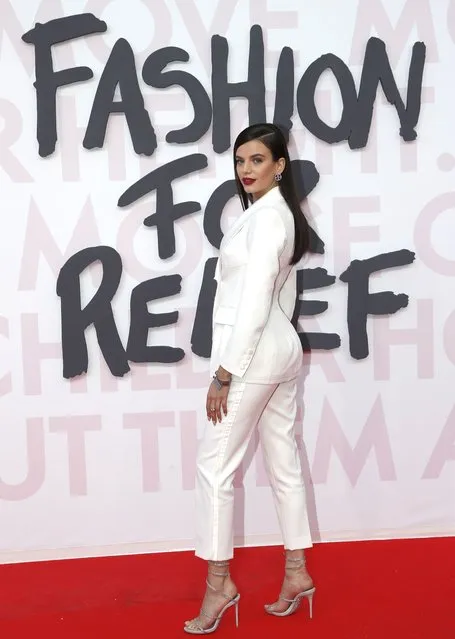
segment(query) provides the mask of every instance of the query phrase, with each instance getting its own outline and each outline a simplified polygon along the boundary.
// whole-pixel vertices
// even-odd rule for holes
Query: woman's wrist
[[[226,370],[221,366],[220,365],[217,371],[216,370],[216,375],[220,381],[224,382],[231,381],[232,375],[231,373]]]

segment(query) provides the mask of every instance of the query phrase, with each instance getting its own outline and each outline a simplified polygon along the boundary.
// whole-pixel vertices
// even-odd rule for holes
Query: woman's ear
[[[281,173],[283,172],[286,165],[286,161],[285,158],[280,158],[277,163],[277,172]]]

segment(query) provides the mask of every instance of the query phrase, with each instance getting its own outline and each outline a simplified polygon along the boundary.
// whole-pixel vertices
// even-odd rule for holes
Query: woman
[[[198,452],[196,493],[197,509],[197,530],[196,555],[208,561],[207,587],[199,617],[185,623],[184,631],[193,634],[205,634],[215,631],[224,613],[234,605],[238,623],[238,603],[240,596],[229,572],[229,561],[233,555],[233,481],[235,472],[241,463],[254,429],[258,427],[266,466],[272,489],[285,547],[285,576],[278,601],[265,607],[266,612],[281,617],[296,611],[302,597],[308,597],[311,609],[314,586],[305,566],[304,549],[312,546],[308,520],[304,486],[294,432],[296,409],[296,381],[303,360],[300,341],[291,321],[296,299],[296,264],[309,247],[309,226],[300,208],[293,181],[289,156],[285,139],[279,128],[271,124],[255,124],[240,132],[234,146],[234,161],[237,187],[244,211],[223,237],[216,275],[218,285],[214,305],[211,367],[214,377],[207,394],[206,409],[211,426],[207,427]]]

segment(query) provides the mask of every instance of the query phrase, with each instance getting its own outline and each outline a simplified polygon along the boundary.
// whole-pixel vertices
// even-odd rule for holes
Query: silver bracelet
[[[214,382],[218,390],[221,390],[223,387],[228,386],[230,385],[231,381],[223,381],[219,379],[216,373],[215,374],[213,377]]]

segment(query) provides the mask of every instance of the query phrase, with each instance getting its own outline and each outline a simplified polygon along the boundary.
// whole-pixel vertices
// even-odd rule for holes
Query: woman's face
[[[252,195],[253,201],[258,199],[277,184],[275,177],[276,174],[281,174],[285,165],[285,160],[282,158],[275,162],[269,149],[260,140],[252,140],[238,147],[235,158],[237,175],[241,182],[246,193]]]

